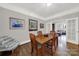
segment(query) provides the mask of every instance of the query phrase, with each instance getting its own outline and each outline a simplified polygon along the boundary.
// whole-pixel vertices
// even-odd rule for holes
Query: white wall
[[[55,23],[55,31],[60,30],[66,30],[67,34],[66,32],[67,35],[71,35],[68,31],[67,28],[71,28],[70,27],[67,23],[68,19],[69,20],[75,19],[76,21],[75,25],[76,24],[75,28],[76,32],[75,30],[75,35],[73,36],[77,35],[76,36],[74,40],[69,38],[68,37],[69,36],[66,36],[67,38],[67,41],[75,44],[79,44],[79,32],[78,34],[79,30],[79,22],[78,17],[72,18],[68,18],[64,19],[63,17],[60,19],[54,19],[50,21],[48,21],[47,20],[46,25],[50,24],[49,27],[46,27],[46,31],[50,32],[49,31],[53,30],[52,29],[52,24]],[[66,24],[66,29],[63,28],[63,25]],[[48,31],[48,30],[50,26],[50,30]],[[73,30],[72,33],[74,32]]]
[[[51,28],[52,25],[51,22],[49,22],[45,24],[46,26],[45,25],[45,30],[46,32],[44,33],[48,33],[52,30],[52,26]]]
[[[68,38],[67,37],[67,41],[75,44],[79,44],[79,12],[75,13],[74,13],[66,15],[59,17],[54,18],[52,19],[48,19],[50,20],[46,22],[46,24],[49,23],[51,24],[51,22],[54,23],[52,22],[59,23],[64,23],[65,22],[67,26],[67,18],[68,20],[73,18],[77,18],[76,21],[77,19],[76,24],[76,29],[75,27],[76,31],[75,34],[76,32],[76,37],[75,41],[71,40]],[[59,25],[56,25],[57,28],[56,29],[58,28],[59,30]],[[66,28],[66,30],[67,30],[67,29]]]
[[[77,36],[78,42],[79,44],[79,16],[78,18],[78,25],[77,23],[78,29],[77,34],[78,38]]]
[[[53,21],[46,22],[46,33],[49,33],[52,29],[52,25],[54,22],[55,26],[55,31],[60,30],[67,30],[63,27],[64,25],[65,23],[66,25],[66,21],[64,20],[59,20],[61,21],[57,20],[59,21],[55,20],[51,20]]]
[[[44,21],[40,20],[38,20],[38,30],[36,31],[30,31],[30,33],[34,33],[36,36],[38,31],[42,31],[43,35],[45,32],[45,26]],[[44,24],[44,28],[40,28],[40,23],[43,23]]]
[[[0,36],[7,35],[12,37],[18,40],[19,42],[20,40],[20,44],[23,44],[30,41],[29,36],[29,19],[39,20],[38,21],[38,23],[41,22],[43,23],[44,22],[36,18],[29,16],[19,13],[12,11],[11,11],[7,9],[1,8],[0,6]],[[21,19],[25,20],[25,28],[24,29],[12,30],[9,28],[9,24],[10,26],[9,21],[9,17],[12,17]],[[44,33],[44,29],[40,29],[38,24],[38,30],[42,30]],[[32,32],[35,33],[37,33],[37,31]]]

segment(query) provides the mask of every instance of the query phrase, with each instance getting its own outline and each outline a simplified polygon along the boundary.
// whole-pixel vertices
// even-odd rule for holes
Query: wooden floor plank
[[[57,50],[55,51],[54,56],[79,56],[79,48],[74,47],[74,49],[71,44],[68,44],[68,43],[64,42],[65,40],[64,39],[62,40],[62,39],[59,41]],[[36,56],[35,52],[33,53],[33,55],[31,55],[31,43],[30,42],[26,44],[17,47],[13,52],[12,54],[11,51],[8,52],[3,52],[3,54],[2,54],[3,56]],[[44,56],[52,56],[49,52],[47,52],[48,50],[45,49]],[[39,53],[39,56],[41,56],[41,53]],[[75,45],[72,45],[75,46]],[[63,40],[64,40],[64,41]],[[62,43],[62,44],[61,44]]]

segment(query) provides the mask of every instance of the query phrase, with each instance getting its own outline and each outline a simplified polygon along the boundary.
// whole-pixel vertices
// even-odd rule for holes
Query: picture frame
[[[38,21],[37,20],[29,19],[29,31],[37,31],[38,29]]]
[[[14,30],[19,29],[24,29],[25,23],[26,22],[22,19],[11,17],[9,19],[9,22],[10,20],[9,25],[10,29]]]
[[[40,28],[44,28],[44,24],[42,23],[40,23]]]

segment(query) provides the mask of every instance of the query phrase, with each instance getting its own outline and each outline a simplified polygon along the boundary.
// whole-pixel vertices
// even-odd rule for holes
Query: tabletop
[[[48,37],[36,37],[36,41],[41,44],[43,44],[50,40]]]

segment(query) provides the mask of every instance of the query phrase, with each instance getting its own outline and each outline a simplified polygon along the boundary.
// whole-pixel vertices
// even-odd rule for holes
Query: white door
[[[78,20],[74,19],[70,19],[72,20],[67,20],[67,41],[73,42],[72,43],[76,41],[76,31],[77,27],[76,24],[77,22],[76,21]]]
[[[51,30],[51,26],[48,22],[46,25],[46,33],[49,33]]]

